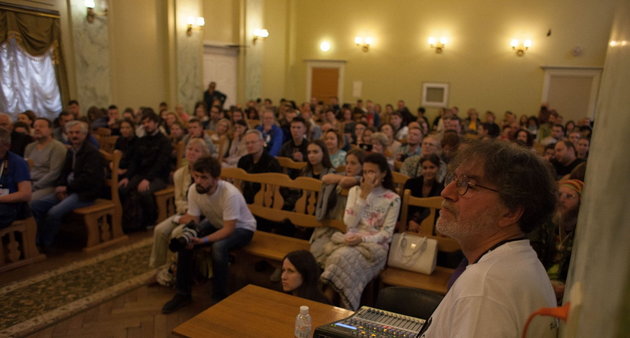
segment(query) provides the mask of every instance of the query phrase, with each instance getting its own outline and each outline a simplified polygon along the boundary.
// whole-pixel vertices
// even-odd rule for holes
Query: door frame
[[[305,60],[307,68],[306,71],[306,86],[305,101],[309,103],[311,98],[312,84],[312,78],[313,68],[331,68],[338,69],[339,71],[337,94],[338,100],[339,102],[343,102],[343,93],[345,73],[345,66],[347,62],[344,60]]]
[[[540,67],[544,70],[544,79],[542,93],[542,102],[548,102],[550,85],[552,76],[592,78],[591,88],[587,110],[587,113],[590,118],[593,118],[595,113],[601,77],[603,69],[602,67],[577,67],[555,66],[544,66]]]

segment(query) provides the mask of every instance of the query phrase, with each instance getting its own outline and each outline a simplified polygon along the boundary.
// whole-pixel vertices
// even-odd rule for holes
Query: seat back
[[[392,171],[394,185],[396,190],[395,192],[401,196],[402,197],[405,184],[409,178],[408,176],[398,172],[394,171]]]
[[[112,136],[102,136],[99,138],[100,150],[107,151],[105,152],[111,153],[115,150],[115,146],[118,138],[118,136],[114,135]]]
[[[440,234],[435,228],[435,224],[437,215],[437,211],[441,208],[443,198],[439,196],[431,197],[425,197],[421,198],[411,196],[411,191],[407,189],[403,192],[401,216],[401,231],[406,231],[409,220],[408,208],[411,206],[429,208],[429,214],[422,222],[420,235],[436,239],[438,242],[438,250],[446,252],[455,252],[460,249],[458,243],[451,238]]]
[[[423,319],[428,319],[432,314],[442,300],[443,296],[434,292],[408,287],[386,287],[381,289],[378,294],[375,308]]]
[[[109,163],[107,167],[111,169],[111,174],[107,178],[107,184],[110,188],[111,199],[115,206],[115,219],[122,223],[122,208],[119,195],[119,191],[118,187],[119,179],[117,174],[119,170],[122,153],[120,150],[114,150],[112,154],[103,150],[99,150],[104,159]]]
[[[278,156],[276,158],[282,168],[289,169],[299,170],[303,169],[306,165],[306,162],[298,162],[294,161],[290,158],[286,157]]]

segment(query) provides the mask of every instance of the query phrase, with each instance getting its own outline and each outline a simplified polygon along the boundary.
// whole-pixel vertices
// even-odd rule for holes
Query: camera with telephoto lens
[[[173,252],[177,252],[185,249],[190,242],[192,238],[199,237],[199,232],[196,224],[192,221],[187,223],[182,230],[181,234],[174,238],[172,238],[169,244],[169,249]]]

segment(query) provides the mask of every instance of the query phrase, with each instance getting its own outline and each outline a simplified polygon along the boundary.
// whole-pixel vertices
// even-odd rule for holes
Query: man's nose
[[[447,184],[442,191],[440,195],[445,199],[447,199],[453,201],[457,200],[459,196],[457,192],[456,184],[455,180],[453,180]]]

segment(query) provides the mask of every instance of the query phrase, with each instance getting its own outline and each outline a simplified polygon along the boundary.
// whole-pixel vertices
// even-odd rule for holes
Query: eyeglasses
[[[560,192],[558,192],[558,198],[560,199],[564,198],[569,200],[577,198],[577,196],[576,194],[572,194]]]
[[[459,177],[453,174],[449,174],[445,181],[445,186],[451,183],[451,181],[455,181],[456,189],[459,195],[462,196],[466,194],[469,188],[475,189],[477,188],[481,188],[495,192],[499,193],[499,190],[491,188],[486,186],[471,182],[471,178],[467,176],[463,175]]]

